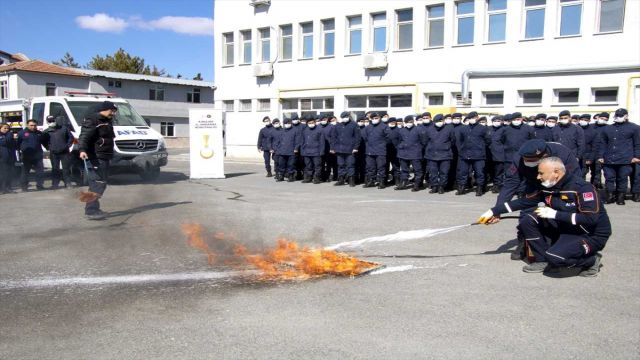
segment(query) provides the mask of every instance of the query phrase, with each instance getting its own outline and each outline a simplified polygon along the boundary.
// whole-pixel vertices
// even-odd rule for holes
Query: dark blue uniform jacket
[[[18,133],[17,146],[22,153],[24,158],[35,159],[43,159],[43,151],[42,146],[48,147],[48,135],[38,130],[34,131],[33,132],[27,129],[23,129]]]
[[[533,126],[534,132],[534,139],[540,139],[544,140],[548,142],[559,142],[560,138],[560,130],[558,126],[551,128],[545,125],[541,126]]]
[[[375,125],[371,124],[368,126],[366,126],[362,132],[362,137],[365,142],[366,146],[366,155],[379,156],[386,156],[387,152],[387,144],[391,141],[390,134],[390,130],[388,126],[382,123]]]
[[[325,142],[323,130],[317,126],[313,129],[307,126],[303,129],[302,134],[301,156],[322,156],[325,151]]]
[[[558,142],[566,146],[573,151],[576,157],[581,157],[584,152],[585,144],[584,133],[581,127],[577,125],[569,123],[565,126],[561,125],[557,126],[560,130],[560,138]]]
[[[280,136],[275,139],[275,144],[273,145],[275,149],[275,154],[278,155],[290,156],[295,155],[295,150],[299,151],[301,143],[300,133],[292,127],[288,129],[285,128],[281,133]]]
[[[271,148],[271,132],[274,128],[271,126],[267,127],[264,127],[260,129],[257,142],[257,146],[259,150],[264,151],[269,151]]]
[[[595,160],[596,156],[596,152],[599,146],[600,135],[595,126],[596,125],[589,125],[585,127],[582,127],[584,135],[585,142],[585,146],[584,151],[582,155],[582,159],[587,160]]]
[[[408,160],[415,160],[422,159],[423,155],[423,150],[426,144],[426,132],[415,126],[410,129],[405,127],[393,133],[394,134],[392,138],[397,148],[397,154],[398,158]]]
[[[494,140],[501,144],[503,148],[505,162],[509,162],[517,153],[520,148],[526,141],[534,138],[534,131],[532,127],[524,125],[517,127],[510,125],[504,127],[499,136],[497,136]]]
[[[439,128],[435,126],[428,128],[426,135],[426,145],[424,158],[428,160],[434,160],[438,161],[443,160],[452,160],[453,156],[452,147],[455,142],[454,127],[445,125],[445,126]]]
[[[4,134],[0,134],[0,162],[13,164],[16,160],[15,156],[16,144],[15,140],[13,138],[13,133],[9,131],[8,133]]]
[[[56,127],[50,127],[44,131],[49,137],[49,149],[52,153],[59,154],[68,153],[73,142],[73,136],[71,132],[67,126],[59,125],[54,126]]]
[[[493,162],[505,162],[504,147],[502,143],[497,140],[502,136],[501,133],[505,129],[504,125],[498,128],[492,127],[490,151]]]
[[[335,129],[332,133],[330,144],[330,148],[337,153],[347,154],[351,154],[354,150],[358,150],[361,140],[360,130],[356,123],[352,121],[345,123],[339,123],[335,125]]]
[[[479,124],[473,124],[475,125],[463,126],[457,133],[457,144],[459,157],[466,160],[482,160],[486,159],[486,148],[491,145],[491,136],[486,127]]]
[[[633,157],[640,158],[640,126],[627,122],[621,123],[614,123],[613,125],[605,126],[601,133],[600,144],[598,152],[598,159],[604,159],[605,164],[630,164]]]

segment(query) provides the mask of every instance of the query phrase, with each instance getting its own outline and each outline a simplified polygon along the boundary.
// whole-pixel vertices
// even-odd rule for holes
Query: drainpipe
[[[551,67],[520,69],[467,69],[462,73],[461,86],[461,94],[464,102],[468,102],[469,81],[471,77],[513,76],[534,75],[550,75],[576,73],[588,73],[608,71],[617,71],[632,70],[640,71],[640,63],[625,63],[623,64],[611,64],[605,65],[601,64],[583,65],[578,65],[562,67],[555,66]]]

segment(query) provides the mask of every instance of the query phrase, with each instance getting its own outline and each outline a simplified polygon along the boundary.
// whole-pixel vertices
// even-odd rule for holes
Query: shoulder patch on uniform
[[[585,201],[594,201],[594,193],[592,192],[587,192],[582,194],[584,202]]]

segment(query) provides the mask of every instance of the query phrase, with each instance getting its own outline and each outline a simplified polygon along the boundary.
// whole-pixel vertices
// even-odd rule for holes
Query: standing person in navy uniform
[[[371,187],[375,186],[374,181],[377,180],[379,189],[384,189],[386,186],[386,166],[387,146],[390,141],[390,131],[387,125],[380,122],[380,117],[378,113],[371,113],[371,125],[365,128],[362,137],[366,145],[366,162],[368,182],[363,187]]]
[[[601,145],[602,137],[602,132],[608,125],[608,121],[610,116],[608,112],[603,112],[595,116],[597,117],[595,125],[596,137],[598,146],[592,150],[594,150],[594,154],[596,158],[594,162],[595,164],[594,168],[595,168],[591,181],[597,189],[603,189],[602,181],[603,169],[603,164],[597,161],[598,152]],[[607,200],[605,197],[605,202]]]
[[[84,119],[78,141],[79,143],[79,157],[83,160],[88,160],[96,170],[97,178],[89,178],[89,191],[99,195],[97,199],[87,202],[85,206],[85,214],[89,220],[101,220],[105,218],[107,214],[103,212],[100,208],[99,198],[103,195],[107,187],[109,172],[110,162],[113,157],[114,149],[114,141],[115,135],[113,127],[113,119],[118,109],[113,102],[107,101],[103,101],[91,109],[87,114]]]
[[[358,151],[355,155],[355,181],[351,186],[365,182],[366,174],[366,145],[362,137],[363,132],[366,125],[367,117],[363,114],[357,114],[357,121],[358,127],[360,131],[361,137],[360,145]]]
[[[302,134],[301,154],[304,158],[305,164],[303,184],[313,181],[314,184],[320,184],[322,168],[321,158],[324,153],[325,141],[323,131],[317,127],[316,120],[312,118],[307,120],[307,125]]]
[[[16,161],[15,153],[16,149],[16,145],[13,133],[10,130],[9,124],[5,123],[0,123],[0,193],[7,193],[11,192],[11,182],[14,169],[14,165]]]
[[[387,146],[387,163],[385,166],[385,171],[390,174],[393,180],[393,182],[397,187],[401,181],[401,166],[400,161],[398,157],[398,151],[394,139],[397,138],[400,132],[404,128],[400,128],[397,126],[398,122],[398,119],[394,117],[390,117],[387,124],[389,128],[390,134],[390,140]]]
[[[264,162],[267,173],[266,177],[272,177],[271,159],[271,155],[270,148],[271,148],[270,141],[271,137],[272,125],[269,117],[265,116],[262,120],[264,127],[260,129],[258,137],[257,146],[258,150],[263,153]]]
[[[547,116],[543,113],[536,115],[535,124],[533,127],[534,131],[534,139],[541,139],[548,142],[555,142],[559,141],[560,137],[560,132],[559,128],[554,125],[556,125],[557,117],[553,116],[549,117],[547,122]]]
[[[296,157],[299,153],[301,142],[301,133],[292,127],[292,121],[289,119],[284,119],[284,129],[278,138],[276,138],[274,143],[275,153],[279,156],[278,169],[279,177],[276,181],[283,181],[285,176],[287,177],[287,181],[291,182],[295,181],[296,171],[295,165]]]
[[[51,115],[47,117],[48,128],[44,131],[49,138],[49,144],[50,158],[52,170],[52,189],[57,189],[62,178],[64,189],[71,185],[71,174],[70,170],[71,158],[70,149],[73,143],[74,138],[71,132],[67,126],[63,124],[63,120],[62,116],[57,118]]]
[[[450,126],[445,125],[443,114],[437,114],[433,119],[434,126],[429,128],[426,133],[424,156],[428,163],[431,189],[428,193],[433,193],[444,194],[448,179],[451,163],[453,156],[452,148],[455,141],[454,128]]]
[[[397,155],[399,159],[401,167],[401,180],[399,185],[395,187],[395,190],[401,190],[409,188],[408,182],[410,171],[410,167],[413,167],[414,175],[414,182],[412,190],[414,192],[421,190],[423,172],[422,167],[423,150],[426,143],[426,133],[414,125],[413,115],[407,115],[404,119],[405,127],[396,133],[398,134],[391,137],[397,149]]]
[[[500,132],[504,130],[504,126],[502,126],[502,122],[503,116],[497,115],[491,119],[491,144],[489,147],[492,161],[493,173],[493,182],[492,193],[499,193],[504,181],[504,166],[505,162],[503,145],[495,139],[501,138]]]
[[[628,121],[628,113],[626,109],[620,107],[615,113],[614,124],[605,128],[601,134],[601,145],[598,152],[598,161],[603,164],[604,173],[607,198],[606,203],[612,203],[615,201],[617,205],[625,205],[625,197],[628,187],[628,180],[632,173],[634,165],[640,163],[640,127]]]
[[[49,142],[49,136],[37,129],[37,122],[34,120],[27,120],[27,128],[20,131],[17,138],[17,148],[21,151],[23,165],[22,169],[21,184],[22,191],[28,191],[28,178],[31,168],[34,168],[36,179],[36,188],[40,190],[44,189],[43,183],[44,181],[44,172],[43,159],[44,155],[42,147],[48,148]]]
[[[593,185],[595,176],[596,151],[599,145],[599,135],[595,127],[595,124],[590,124],[591,115],[587,114],[583,114],[579,116],[579,127],[583,130],[585,142],[585,147],[583,152],[581,165],[583,172],[583,178],[585,178],[590,171],[591,182]]]
[[[583,130],[579,126],[572,122],[572,116],[568,110],[564,110],[560,112],[558,121],[560,132],[560,139],[557,141],[566,146],[573,151],[579,162],[581,157],[584,152],[585,144]]]
[[[281,136],[283,134],[283,130],[279,119],[274,118],[272,122],[272,126],[271,130],[268,134],[269,138],[267,142],[269,146],[269,151],[274,161],[275,179],[278,182],[280,177],[279,174],[279,157],[276,153],[274,145]]]
[[[291,115],[291,123],[292,127],[298,134],[300,140],[302,135],[302,131],[306,126],[306,124],[301,122],[301,120],[296,112]],[[302,156],[298,152],[295,155],[295,179],[301,180],[303,176],[304,160]]]
[[[470,171],[473,170],[476,182],[476,196],[482,196],[484,192],[485,180],[484,174],[486,155],[486,150],[491,144],[491,138],[485,127],[477,123],[478,117],[477,112],[473,111],[468,114],[468,125],[461,127],[457,134],[456,139],[459,154],[457,174],[457,190],[456,195],[462,195],[469,176]]]
[[[499,137],[495,137],[492,141],[497,142],[496,146],[501,146],[504,150],[504,159],[505,175],[508,169],[521,146],[527,141],[534,138],[534,131],[532,127],[527,126],[522,124],[522,117],[521,113],[517,112],[512,114],[506,114],[503,119],[510,121],[510,125],[504,127],[504,129],[500,132]],[[524,196],[524,184],[521,184],[517,189],[518,196]]]
[[[355,154],[358,153],[361,140],[360,130],[355,122],[351,120],[349,112],[344,111],[340,115],[341,119],[340,123],[336,125],[335,131],[333,131],[330,143],[330,152],[336,155],[337,159],[338,175],[338,181],[333,185],[338,186],[345,185],[345,181],[350,183],[355,181]]]
[[[537,273],[545,271],[554,271],[564,267],[581,269],[580,276],[591,277],[597,275],[601,266],[602,255],[598,252],[604,248],[612,232],[609,218],[595,188],[579,176],[573,176],[567,172],[562,160],[557,157],[548,157],[541,160],[537,167],[537,177],[540,187],[525,198],[498,204],[483,214],[477,222],[491,224],[495,216],[519,210],[536,209],[520,218],[519,226],[528,242],[535,258],[534,262],[524,266],[523,271],[529,273]]]
[[[456,182],[457,169],[458,167],[459,150],[455,141],[452,145],[453,158],[452,158],[448,176],[448,183],[453,187]],[[462,113],[452,113],[451,116],[451,122],[447,126],[454,128],[454,136],[458,136],[459,131],[461,131],[464,126],[462,123]],[[447,122],[446,115],[445,117],[445,125]]]

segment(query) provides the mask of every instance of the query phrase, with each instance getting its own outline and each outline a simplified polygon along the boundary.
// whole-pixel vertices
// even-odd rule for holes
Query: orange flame
[[[351,256],[331,250],[319,248],[300,247],[296,242],[281,238],[273,248],[269,248],[258,254],[251,254],[245,246],[233,242],[226,239],[223,233],[215,233],[214,239],[228,245],[233,244],[233,254],[234,260],[226,262],[242,268],[252,267],[260,271],[262,280],[271,280],[305,279],[330,275],[339,276],[355,276],[372,269],[381,266],[376,263],[363,261]],[[191,246],[205,252],[210,265],[218,258],[211,250],[202,236],[203,230],[202,226],[198,224],[186,224],[181,227],[188,239],[187,243]]]
[[[81,202],[85,202],[86,203],[96,201],[100,196],[100,194],[94,192],[88,191],[80,191],[78,197]]]

